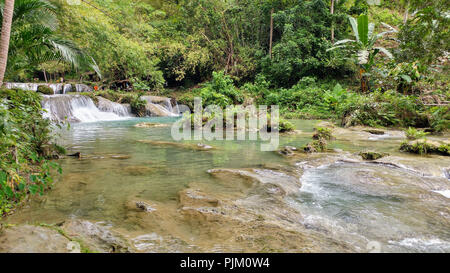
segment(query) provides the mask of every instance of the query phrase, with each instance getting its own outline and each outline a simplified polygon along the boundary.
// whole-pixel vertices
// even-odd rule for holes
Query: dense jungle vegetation
[[[111,99],[128,97],[134,106],[139,107],[139,93],[144,92],[176,98],[181,103],[192,106],[193,96],[201,96],[207,105],[254,104],[279,105],[283,118],[314,118],[333,119],[346,126],[359,125],[427,128],[430,132],[439,133],[449,128],[450,112],[448,104],[450,100],[448,55],[450,43],[449,36],[449,0],[443,0],[231,0],[134,0],[15,0],[8,59],[4,82],[58,82],[62,77],[67,82],[81,82],[99,86],[99,94]],[[41,116],[39,95],[20,91],[2,90],[0,94],[0,157],[0,215],[9,211],[11,200],[17,201],[27,192],[43,192],[50,183],[49,169],[51,165],[47,159],[62,150],[52,144],[50,125]],[[3,11],[5,1],[0,1],[0,7]]]

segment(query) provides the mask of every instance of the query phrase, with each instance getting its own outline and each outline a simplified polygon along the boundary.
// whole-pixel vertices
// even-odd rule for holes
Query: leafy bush
[[[64,152],[64,149],[52,143],[53,139],[51,132],[50,121],[42,117],[41,96],[37,93],[21,90],[16,90],[0,89],[0,215],[8,213],[14,206],[29,194],[43,194],[44,191],[52,186],[53,180],[50,172],[52,168],[56,168],[61,171],[58,165],[48,160],[59,153]]]
[[[279,127],[278,129],[280,133],[293,131],[295,129],[294,125],[290,122],[284,119],[280,119],[279,122]]]
[[[429,134],[429,133],[410,127],[405,131],[406,136],[408,139],[413,140],[417,139],[422,138]]]
[[[147,101],[143,100],[140,95],[133,95],[135,96],[131,99],[130,104],[132,113],[136,114],[139,117],[144,117],[146,114],[146,109]]]
[[[331,140],[335,137],[333,137],[331,129],[327,128],[319,127],[315,129],[315,132],[313,136],[313,139],[317,140],[322,139],[327,140]]]
[[[207,106],[210,105],[217,105],[224,108],[228,105],[233,105],[242,104],[244,101],[244,97],[240,91],[234,86],[233,81],[230,77],[222,72],[213,72],[213,79],[205,85],[205,87],[200,90],[200,95],[203,100],[203,105]]]
[[[308,153],[322,152],[326,152],[328,144],[327,141],[335,139],[334,138],[331,130],[332,129],[319,127],[315,129],[315,132],[313,136],[313,141],[309,143],[304,147],[304,151]]]

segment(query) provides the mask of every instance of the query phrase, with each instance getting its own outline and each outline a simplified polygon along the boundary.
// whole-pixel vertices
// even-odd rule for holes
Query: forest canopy
[[[34,78],[43,79],[43,71],[50,73],[50,78],[57,79],[63,75],[67,78],[99,82],[106,88],[145,90],[161,90],[166,87],[190,87],[210,79],[213,71],[223,71],[239,85],[255,80],[258,75],[266,78],[272,87],[291,87],[304,77],[313,77],[326,80],[355,78],[358,74],[357,64],[351,56],[339,50],[329,51],[335,41],[351,38],[352,29],[348,20],[349,16],[357,17],[361,14],[367,14],[370,21],[375,23],[375,32],[380,33],[387,30],[387,25],[397,30],[398,34],[382,44],[393,54],[397,63],[418,62],[429,65],[448,52],[449,41],[448,26],[448,1],[381,1],[380,5],[368,5],[372,1],[356,0],[327,1],[323,0],[244,0],[237,1],[209,0],[190,1],[112,0],[68,1],[64,0],[17,0],[16,4],[17,13],[14,19],[10,58],[7,81],[28,81]],[[45,51],[53,46],[57,49],[66,48],[73,50],[72,58],[64,58],[64,52],[50,54]],[[34,43],[25,44],[37,40],[49,40],[37,48]],[[55,41],[62,43],[60,47],[54,45]],[[40,48],[38,53],[29,50]],[[27,5],[34,8],[27,10]]]

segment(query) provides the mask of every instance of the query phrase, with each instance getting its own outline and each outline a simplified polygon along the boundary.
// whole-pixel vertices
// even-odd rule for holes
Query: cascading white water
[[[179,114],[178,106],[174,109],[172,105],[171,100],[170,98],[154,96],[143,96],[140,98],[148,102],[146,107],[151,116],[167,116],[169,117],[178,116]]]
[[[38,87],[42,85],[50,87],[54,92],[54,94],[65,94],[69,92],[91,92],[92,88],[84,84],[75,84],[74,86],[71,84],[65,83],[67,84],[61,83],[53,83],[49,84],[45,83],[14,83],[9,82],[5,83],[5,88],[11,89],[15,88],[32,91],[37,91]]]
[[[111,101],[102,97],[97,97],[98,101],[97,106],[100,111],[105,112],[110,112],[122,117],[131,116],[131,110],[129,105],[122,104],[114,102]]]
[[[95,104],[90,97],[79,95],[55,95],[51,96],[43,96],[42,105],[45,110],[44,117],[48,118],[56,122],[85,122],[108,121],[124,119],[131,116],[127,107],[102,99],[103,103],[102,112]]]

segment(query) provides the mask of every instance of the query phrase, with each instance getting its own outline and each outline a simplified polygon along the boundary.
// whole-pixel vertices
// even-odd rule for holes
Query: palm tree
[[[7,64],[9,47],[11,30],[12,21],[14,9],[14,0],[5,0],[3,11],[2,25],[0,43],[0,87],[2,86]]]
[[[376,46],[376,42],[387,34],[396,32],[396,30],[387,24],[381,23],[390,30],[377,34],[374,33],[375,24],[369,23],[367,15],[362,14],[356,19],[350,16],[349,19],[355,39],[346,39],[335,42],[332,48],[328,49],[328,51],[340,48],[348,49],[352,54],[356,54],[360,69],[361,89],[364,93],[368,90],[367,75],[370,71],[374,63],[376,55],[381,52],[387,57],[391,59],[393,58],[392,54],[384,47]]]
[[[36,69],[40,64],[52,61],[64,62],[70,64],[76,69],[87,69],[94,70],[100,78],[101,76],[100,71],[93,58],[88,55],[71,41],[58,36],[54,33],[58,26],[58,21],[56,15],[56,7],[47,0],[16,0],[14,10],[14,14],[12,21],[11,38],[9,52],[10,58],[7,69],[7,75],[10,77],[18,74],[22,71]],[[2,15],[0,12],[0,20]]]

